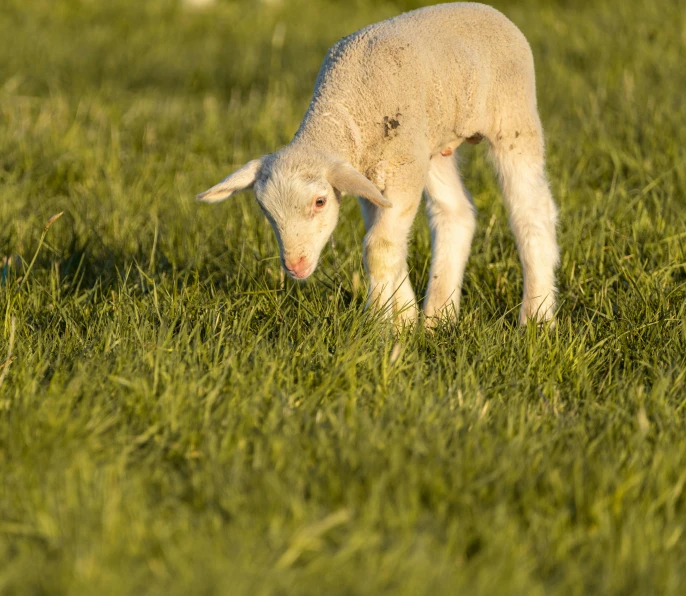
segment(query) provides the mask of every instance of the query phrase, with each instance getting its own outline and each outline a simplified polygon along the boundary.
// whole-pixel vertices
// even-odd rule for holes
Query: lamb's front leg
[[[397,192],[387,191],[386,196],[394,206],[390,208],[377,207],[362,199],[361,203],[367,231],[364,241],[364,260],[370,283],[367,306],[384,310],[388,315],[392,315],[397,323],[413,324],[417,317],[416,299],[408,277],[407,257],[408,239],[421,197],[421,190],[416,188],[416,192]]]

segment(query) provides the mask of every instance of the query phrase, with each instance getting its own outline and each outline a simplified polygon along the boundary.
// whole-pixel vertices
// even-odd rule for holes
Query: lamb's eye
[[[318,197],[315,201],[315,206],[318,210],[322,208],[326,205],[327,199],[326,197]]]

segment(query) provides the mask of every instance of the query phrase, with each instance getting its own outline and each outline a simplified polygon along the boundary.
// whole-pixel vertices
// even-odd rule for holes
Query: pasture
[[[421,5],[413,0],[335,0],[229,1],[193,8],[172,0],[3,0],[0,10],[0,385],[0,594],[679,594],[686,582],[686,107],[686,2],[501,0],[493,3],[521,28],[533,48],[553,193],[560,208],[559,311],[555,328],[517,327],[522,274],[500,194],[483,145],[462,148],[464,178],[478,209],[478,227],[465,278],[459,322],[431,333],[407,330],[398,336],[364,310],[365,282],[361,253],[364,225],[355,199],[344,199],[341,221],[314,277],[302,285],[282,275],[273,233],[249,192],[214,207],[196,202],[194,196],[246,161],[287,143],[299,125],[325,52],[339,38],[365,25]],[[421,298],[427,283],[431,239],[423,216],[412,233],[410,279]]]

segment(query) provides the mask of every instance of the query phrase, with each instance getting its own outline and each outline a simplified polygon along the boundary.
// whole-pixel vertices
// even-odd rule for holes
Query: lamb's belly
[[[433,157],[437,155],[449,155],[453,153],[455,149],[460,146],[465,139],[463,137],[447,136],[442,138],[436,143],[435,143],[431,149],[431,156]]]
[[[432,147],[431,156],[432,157],[440,155],[443,156],[449,156],[465,141],[469,144],[479,144],[484,137],[478,132],[471,132],[466,136],[447,136],[437,143]]]
[[[443,96],[436,97],[433,105],[428,108],[429,116],[434,122],[431,138],[431,155],[439,154],[448,155],[455,151],[464,141],[472,143],[480,141],[477,121],[469,115],[469,101],[467,97],[463,97],[464,90],[454,91],[446,88]]]

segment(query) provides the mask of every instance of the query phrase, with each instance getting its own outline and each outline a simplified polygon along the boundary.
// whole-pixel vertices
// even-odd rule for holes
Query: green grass
[[[497,2],[531,41],[537,65],[540,109],[547,134],[550,178],[561,210],[560,311],[555,329],[517,328],[522,275],[502,203],[482,146],[464,152],[464,177],[479,209],[479,226],[468,268],[459,323],[429,335],[420,330],[396,336],[363,310],[362,220],[354,200],[346,200],[335,238],[313,280],[301,285],[283,278],[272,233],[249,192],[219,206],[198,205],[193,197],[243,162],[289,142],[308,103],[316,72],[327,48],[346,33],[414,6],[414,2],[228,2],[203,10],[187,10],[172,1],[2,0],[0,27],[0,256],[22,255],[3,268],[0,300],[0,594],[482,594],[681,593],[686,582],[686,243],[686,5],[683,1]],[[421,296],[427,283],[430,238],[423,217],[412,235],[411,278]],[[37,251],[47,218],[63,210]]]

